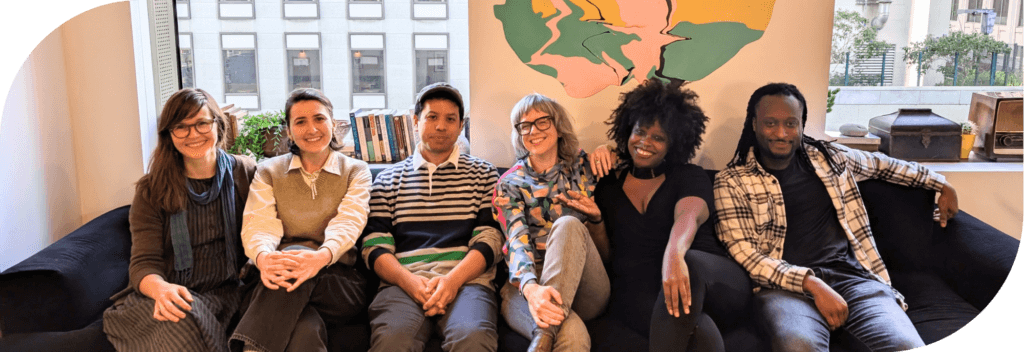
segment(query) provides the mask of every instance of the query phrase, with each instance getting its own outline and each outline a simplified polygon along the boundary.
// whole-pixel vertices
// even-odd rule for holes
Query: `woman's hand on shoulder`
[[[608,174],[613,169],[614,165],[618,162],[618,158],[616,154],[612,152],[612,148],[607,145],[598,145],[592,153],[588,154],[591,170],[594,176],[599,179]]]

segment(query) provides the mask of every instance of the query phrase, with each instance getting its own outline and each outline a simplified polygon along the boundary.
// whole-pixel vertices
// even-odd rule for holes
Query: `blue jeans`
[[[842,297],[847,302],[849,314],[847,320],[841,327],[873,351],[904,351],[924,345],[916,329],[895,298],[889,286],[881,282],[851,274],[828,269],[820,269],[820,278]],[[828,324],[810,297],[788,291],[763,289],[755,295],[759,312],[763,324],[770,337],[773,351],[828,351],[830,335]]]
[[[475,284],[467,284],[459,289],[455,299],[448,305],[447,314],[441,316],[425,317],[425,311],[403,290],[397,286],[386,287],[379,292],[369,307],[368,312],[372,331],[370,351],[385,351],[389,352],[404,351],[423,351],[426,343],[434,335],[435,327],[443,338],[442,349],[446,351],[496,351],[498,342],[496,327],[498,310],[496,293],[489,288]]]

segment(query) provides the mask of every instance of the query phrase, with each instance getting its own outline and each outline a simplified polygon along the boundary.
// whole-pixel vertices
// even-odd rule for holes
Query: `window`
[[[968,9],[983,9],[983,0],[968,0]],[[982,18],[982,14],[969,14],[967,17],[967,22],[980,23]]]
[[[319,19],[319,0],[284,0],[282,4],[283,8],[282,14],[285,19]]]
[[[190,13],[190,7],[189,0],[176,0],[176,17],[180,19],[189,19],[191,14]]]
[[[224,88],[226,104],[234,104],[245,109],[259,110],[259,98],[256,47],[256,34],[250,33],[239,33],[235,34],[221,34],[222,53],[224,68]]]
[[[220,19],[251,19],[255,18],[255,13],[253,0],[219,0],[218,6]]]
[[[192,50],[192,37],[190,33],[181,33],[178,37],[179,52],[181,65],[180,72],[182,85],[181,88],[195,88],[195,83],[194,62]]]
[[[449,57],[448,52],[449,47],[448,38],[448,34],[413,34],[415,57],[415,92],[430,84],[438,82],[447,82],[449,79],[448,68],[450,64],[448,61]]]
[[[384,51],[384,33],[375,34],[351,34],[349,39],[352,77],[352,106],[356,108],[386,108],[385,60]]]
[[[1000,25],[1007,25],[1007,18],[1009,11],[1009,0],[994,0],[993,5],[993,9],[996,14],[995,24]]]
[[[383,19],[384,15],[383,4],[381,0],[349,0],[348,9],[348,19]]]
[[[443,20],[448,18],[448,5],[446,0],[412,0],[412,18],[419,20]]]
[[[288,82],[287,90],[291,91],[298,88],[309,88],[322,89],[320,43],[320,35],[317,33],[285,33],[286,58],[286,62]]]
[[[956,21],[958,20],[958,16],[959,14],[957,12],[959,8],[959,0],[952,0],[951,3],[951,9],[950,20],[952,21]]]

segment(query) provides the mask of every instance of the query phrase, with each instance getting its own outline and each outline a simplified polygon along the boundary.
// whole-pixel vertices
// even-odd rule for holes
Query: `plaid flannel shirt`
[[[786,230],[786,216],[781,187],[776,179],[761,167],[751,147],[746,164],[730,167],[717,174],[714,185],[715,203],[717,214],[716,232],[734,259],[742,265],[756,284],[755,292],[762,287],[804,293],[802,283],[810,268],[793,265],[782,260]],[[882,154],[853,150],[841,145],[831,144],[829,148],[838,168],[846,170],[837,176],[833,173],[821,151],[805,144],[805,149],[816,174],[822,179],[856,259],[874,278],[891,286],[890,278],[877,250],[868,221],[868,216],[856,182],[868,179],[879,179],[902,185],[940,191],[945,181],[944,177],[916,163],[894,159]],[[903,296],[893,288],[894,293],[904,310],[908,309]]]

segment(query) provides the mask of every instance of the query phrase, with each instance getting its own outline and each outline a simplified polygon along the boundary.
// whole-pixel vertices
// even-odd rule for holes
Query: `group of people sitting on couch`
[[[625,94],[607,122],[613,147],[600,146],[592,154],[581,151],[570,114],[556,101],[538,93],[527,95],[511,109],[512,143],[517,161],[503,176],[492,163],[460,152],[456,146],[465,113],[460,92],[446,83],[431,84],[418,93],[414,106],[417,152],[372,177],[367,163],[341,154],[332,103],[316,89],[298,89],[286,100],[284,125],[291,153],[261,161],[224,152],[227,119],[211,95],[200,89],[182,89],[169,98],[160,114],[158,144],[148,173],[139,180],[129,214],[132,244],[128,286],[103,315],[104,332],[118,351],[327,351],[327,325],[344,323],[365,312],[371,323],[371,351],[422,351],[429,338],[440,334],[444,351],[496,351],[498,318],[530,341],[529,351],[589,351],[592,343],[585,322],[602,316],[625,333],[647,337],[651,351],[724,351],[724,344],[714,321],[734,319],[751,300],[775,351],[827,351],[831,329],[845,329],[874,351],[906,350],[923,345],[876,249],[856,182],[873,178],[940,192],[935,218],[943,225],[957,213],[957,195],[944,177],[916,164],[855,150],[803,135],[808,106],[795,86],[778,82],[758,88],[748,101],[743,129],[732,161],[712,181],[701,167],[689,163],[702,143],[707,121],[694,92],[654,79]],[[507,262],[508,280],[494,288],[497,262]],[[729,287],[741,295],[715,293],[713,287]],[[368,288],[370,274],[380,278],[380,288]],[[367,288],[377,291],[367,303]]]

